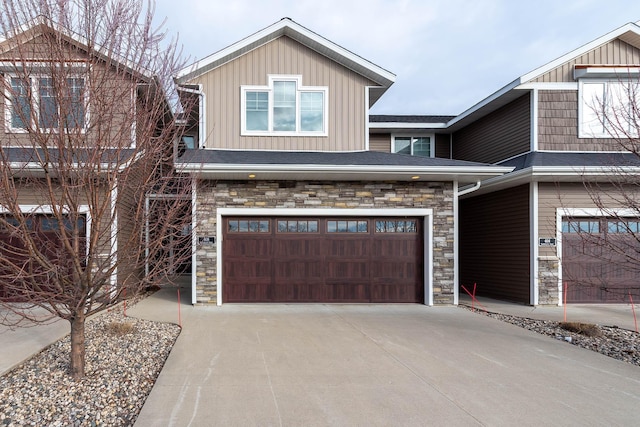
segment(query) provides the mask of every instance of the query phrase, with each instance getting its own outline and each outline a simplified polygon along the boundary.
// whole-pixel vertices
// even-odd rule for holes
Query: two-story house
[[[406,150],[407,141],[433,141],[436,156],[514,167],[512,172],[482,181],[479,188],[461,196],[459,204],[459,254],[460,284],[471,290],[475,286],[479,295],[531,304],[561,304],[565,302],[629,302],[629,295],[640,301],[640,270],[637,265],[638,242],[637,177],[640,165],[637,153],[638,115],[637,85],[640,74],[640,26],[630,23],[516,79],[458,116],[370,116],[370,149],[391,152]]]
[[[51,277],[80,275],[89,269],[99,283],[105,282],[113,289],[118,284],[139,282],[144,272],[140,260],[144,258],[143,228],[145,198],[154,188],[147,188],[153,177],[169,170],[173,149],[172,130],[163,128],[163,123],[171,123],[172,113],[156,76],[117,56],[112,49],[105,49],[45,17],[39,17],[12,30],[0,40],[0,66],[3,95],[0,99],[3,118],[0,122],[0,285],[0,298],[25,299],[24,289],[31,289],[29,299],[45,298],[53,288],[61,293],[72,291],[50,285]],[[89,298],[97,299],[94,291]]]
[[[197,107],[186,112],[189,132],[175,167],[199,178],[193,189],[193,302],[415,302],[429,304],[455,304],[458,297],[458,199],[466,192],[461,187],[507,173],[514,167],[452,159],[448,136],[409,134],[405,131],[413,124],[404,117],[386,129],[402,131],[383,152],[368,110],[395,81],[395,75],[286,18],[182,70],[176,78],[183,101]]]
[[[477,283],[479,294],[533,304],[561,304],[565,302],[629,302],[629,295],[640,299],[640,272],[633,260],[637,255],[638,211],[636,185],[640,164],[637,153],[630,153],[638,132],[637,87],[640,74],[640,25],[629,23],[569,53],[522,76],[449,122],[447,126],[452,136],[452,158],[487,162],[515,168],[513,172],[484,182],[479,190],[461,200],[461,279],[468,284]]]

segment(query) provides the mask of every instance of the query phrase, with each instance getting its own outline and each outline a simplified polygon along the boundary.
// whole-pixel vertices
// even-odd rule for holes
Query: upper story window
[[[85,79],[78,77],[69,77],[59,81],[47,76],[18,77],[14,76],[6,76],[9,81],[6,86],[8,93],[6,97],[8,101],[5,116],[7,128],[14,132],[25,132],[30,128],[36,127],[42,129],[83,129],[86,121],[85,100]],[[55,87],[59,83],[63,87]]]
[[[242,106],[242,135],[261,135],[284,136],[300,135],[309,136],[326,136],[328,127],[327,120],[327,109],[328,87],[306,87],[302,85],[302,76],[278,76],[269,75],[269,86],[241,86]]]
[[[417,156],[434,157],[434,151],[433,143],[434,139],[433,135],[412,136],[400,135],[394,135],[392,138],[392,152],[397,153]]]
[[[640,94],[638,84],[632,81],[596,79],[581,79],[579,85],[579,137],[588,138],[619,138],[634,137],[638,135],[637,122],[637,112],[640,107]]]

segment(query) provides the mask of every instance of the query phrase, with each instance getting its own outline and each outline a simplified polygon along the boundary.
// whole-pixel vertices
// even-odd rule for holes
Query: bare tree
[[[583,215],[566,218],[564,226],[566,234],[563,243],[565,250],[564,264],[581,267],[563,269],[563,275],[571,280],[574,287],[582,287],[577,291],[587,294],[597,291],[606,294],[606,301],[628,301],[629,294],[640,300],[640,83],[630,69],[620,73],[616,79],[592,82],[584,91],[586,107],[583,111],[583,124],[594,137],[609,137],[603,141],[610,147],[603,147],[610,153],[600,153],[603,160],[599,171],[584,174],[583,185],[598,215],[590,218]]]
[[[0,43],[0,65],[2,69],[4,124],[0,138],[0,303],[18,315],[10,319],[45,320],[34,315],[34,306],[54,317],[69,320],[71,328],[70,372],[76,379],[85,376],[85,320],[89,316],[140,292],[143,288],[165,281],[190,255],[190,182],[171,168],[175,141],[180,133],[173,114],[176,97],[169,96],[172,76],[184,65],[175,40],[153,21],[153,6],[139,0],[4,0],[0,5],[0,29],[5,37]]]

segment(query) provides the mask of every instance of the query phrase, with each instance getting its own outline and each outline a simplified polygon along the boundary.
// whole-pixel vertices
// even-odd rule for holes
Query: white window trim
[[[11,87],[11,78],[21,78],[26,77],[13,73],[4,73],[5,85],[5,133],[22,134],[27,134],[30,130],[23,128],[14,128],[12,125],[12,117],[13,105],[12,101],[13,95]],[[32,74],[28,76],[30,80],[32,95],[34,102],[33,108],[36,110],[31,112],[31,126],[40,130],[53,132],[57,131],[57,128],[40,128],[38,124],[39,118],[40,91],[37,81],[41,78],[51,78],[51,75],[45,72]],[[85,133],[90,119],[89,112],[88,93],[88,78],[83,75],[77,75],[71,74],[66,78],[79,78],[83,79],[85,84],[83,104],[85,109],[84,114],[84,126],[80,129],[80,133]]]
[[[612,135],[605,129],[600,133],[587,132],[583,125],[586,105],[583,96],[584,91],[583,87],[585,83],[602,83],[606,84],[611,83],[620,83],[639,84],[631,80],[617,78],[581,78],[578,83],[578,138],[603,139],[608,139],[620,137],[624,137],[624,135],[616,136],[617,135]]]
[[[294,136],[317,137],[326,137],[328,134],[328,113],[329,95],[328,87],[324,86],[302,86],[302,75],[268,75],[268,86],[245,85],[241,86],[241,136]],[[273,108],[274,102],[273,98],[274,94],[273,88],[276,81],[296,81],[296,131],[273,131]],[[300,97],[301,92],[318,92],[323,93],[323,131],[301,131]],[[255,131],[246,129],[246,92],[264,92],[268,93],[268,131]]]
[[[415,132],[417,133],[397,134],[391,134],[391,152],[396,153],[395,147],[395,143],[396,138],[405,138],[409,137],[412,138],[416,138],[429,137],[430,139],[429,154],[430,152],[429,158],[435,158],[435,134],[431,133]],[[413,142],[411,145],[411,154],[413,157]]]

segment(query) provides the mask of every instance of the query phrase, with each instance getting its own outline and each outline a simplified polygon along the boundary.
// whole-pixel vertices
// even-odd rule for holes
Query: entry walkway
[[[640,395],[640,368],[497,320],[455,307],[428,307],[420,305],[225,305],[221,307],[192,307],[183,303],[181,307],[182,331],[137,421],[137,426],[279,425],[283,426],[362,425],[380,426],[387,425],[505,425],[636,425]],[[130,315],[156,320],[177,322],[176,289],[165,289],[130,309]]]

